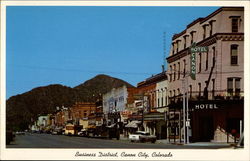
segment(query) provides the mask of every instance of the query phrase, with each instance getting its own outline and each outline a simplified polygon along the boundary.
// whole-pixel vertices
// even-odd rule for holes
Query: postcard
[[[245,1],[104,1],[21,1],[2,0],[1,5],[1,143],[1,159],[6,160],[235,160],[244,161],[250,159],[249,154],[249,83],[249,2]]]

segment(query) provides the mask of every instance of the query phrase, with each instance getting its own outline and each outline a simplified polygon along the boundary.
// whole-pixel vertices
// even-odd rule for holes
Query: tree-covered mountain
[[[15,130],[22,129],[22,130],[27,129],[28,125],[30,124],[32,120],[36,120],[39,115],[51,113],[55,112],[57,106],[61,107],[62,106],[70,107],[72,105],[77,101],[84,101],[93,102],[101,98],[103,94],[109,91],[113,88],[116,88],[125,85],[128,87],[134,87],[126,82],[122,80],[105,75],[97,75],[97,76],[73,88],[57,84],[41,87],[35,88],[30,91],[14,96],[10,97],[6,102],[6,120],[7,128],[11,128]]]
[[[89,101],[94,101],[99,98],[101,97],[101,95],[106,93],[112,89],[113,88],[121,87],[121,86],[125,85],[128,87],[133,87],[132,85],[120,79],[119,79],[105,75],[98,75],[93,78],[73,88],[77,91],[80,100]]]

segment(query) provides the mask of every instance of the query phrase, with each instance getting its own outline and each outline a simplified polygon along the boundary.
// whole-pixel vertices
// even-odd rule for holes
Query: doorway
[[[199,133],[200,139],[199,139],[200,141],[209,142],[213,139],[214,135],[213,121],[213,117],[209,116],[205,116],[207,117],[200,117]]]

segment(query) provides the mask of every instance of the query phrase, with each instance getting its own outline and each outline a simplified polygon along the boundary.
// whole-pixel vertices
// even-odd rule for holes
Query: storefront
[[[195,142],[199,141],[214,142],[234,142],[240,138],[240,134],[243,130],[244,110],[244,105],[243,100],[215,100],[211,101],[194,101],[189,103],[191,127],[192,131],[191,141]]]
[[[167,139],[168,135],[167,124],[167,113],[154,112],[150,112],[152,113],[145,114],[143,119],[144,121],[144,127],[146,127],[146,131],[149,131],[151,134],[156,136],[158,140],[159,139]]]

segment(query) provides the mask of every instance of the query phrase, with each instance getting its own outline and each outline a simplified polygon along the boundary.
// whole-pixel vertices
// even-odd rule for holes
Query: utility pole
[[[186,105],[187,119],[188,124],[187,127],[187,144],[189,144],[189,128],[190,124],[189,115],[189,109],[188,105],[189,107],[188,102],[188,77],[185,79],[187,79],[186,84],[187,82],[186,89],[187,89],[186,92]]]
[[[186,121],[185,116],[186,118],[185,113],[186,115],[185,108],[185,84],[186,86],[185,81],[185,77],[183,80],[182,78],[182,82],[183,94],[183,135],[184,137],[183,136],[184,139],[183,141],[185,145],[186,142]]]

